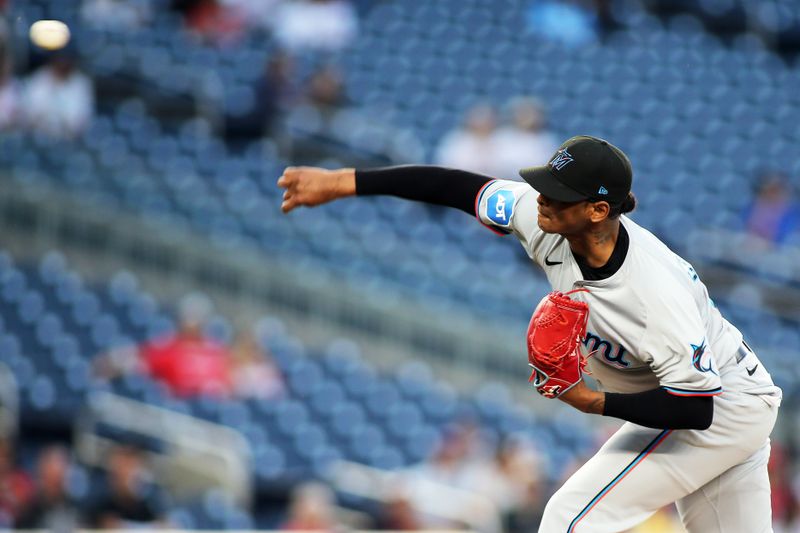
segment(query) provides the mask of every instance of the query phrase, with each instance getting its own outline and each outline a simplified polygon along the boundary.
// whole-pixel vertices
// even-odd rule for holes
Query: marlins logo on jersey
[[[707,364],[703,366],[703,356],[705,353],[706,348],[705,339],[698,345],[691,344],[692,348],[693,348],[692,363],[695,369],[701,372],[710,372],[715,374],[717,373],[713,370],[711,358],[707,358]]]

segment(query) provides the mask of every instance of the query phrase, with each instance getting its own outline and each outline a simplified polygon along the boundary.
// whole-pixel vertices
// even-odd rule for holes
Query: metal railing
[[[195,497],[212,488],[222,489],[239,505],[246,506],[250,503],[252,495],[251,473],[252,453],[245,437],[231,428],[106,392],[96,392],[89,397],[86,407],[75,420],[75,450],[83,463],[94,466],[106,466],[108,451],[117,441],[103,433],[109,428],[124,434],[149,439],[160,444],[159,451],[149,450],[147,454],[160,484],[168,489],[178,499]]]
[[[464,524],[471,530],[486,533],[497,533],[502,531],[502,513],[498,505],[485,495],[479,492],[458,488],[432,480],[427,475],[412,470],[398,471],[387,471],[348,461],[338,461],[332,465],[327,474],[328,480],[339,491],[385,504],[393,499],[399,497],[409,500],[414,508],[422,515],[432,518],[439,523]]]

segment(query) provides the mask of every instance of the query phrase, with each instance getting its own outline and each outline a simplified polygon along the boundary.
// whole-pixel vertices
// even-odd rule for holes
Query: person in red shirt
[[[13,527],[25,508],[32,500],[35,495],[35,485],[31,477],[16,464],[14,443],[10,437],[0,438],[0,528],[4,529]]]
[[[223,397],[229,396],[232,391],[232,383],[229,370],[231,356],[228,348],[219,342],[205,335],[203,328],[211,314],[211,305],[209,299],[200,294],[190,294],[181,301],[179,312],[180,327],[176,333],[149,342],[140,347],[140,355],[146,371],[155,378],[165,383],[176,396],[186,397],[200,395]]]

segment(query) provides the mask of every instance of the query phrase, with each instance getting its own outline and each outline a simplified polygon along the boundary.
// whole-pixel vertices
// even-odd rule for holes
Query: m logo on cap
[[[574,161],[573,157],[566,149],[562,149],[557,152],[557,154],[549,164],[552,168],[559,171],[569,164]]]

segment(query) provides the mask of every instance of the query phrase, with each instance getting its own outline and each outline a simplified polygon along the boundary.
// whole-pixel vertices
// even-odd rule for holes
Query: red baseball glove
[[[580,351],[580,346],[585,338],[589,308],[587,303],[573,300],[567,296],[575,291],[564,293],[554,291],[545,296],[538,305],[534,312],[528,328],[527,341],[529,363],[533,370],[530,380],[539,393],[548,398],[557,398],[582,380],[583,371],[586,365],[586,359]]]

